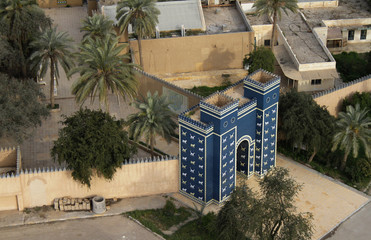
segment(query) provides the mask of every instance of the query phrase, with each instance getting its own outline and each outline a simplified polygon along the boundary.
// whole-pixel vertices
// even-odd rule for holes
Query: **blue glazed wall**
[[[179,121],[180,131],[180,159],[181,163],[180,172],[180,192],[201,204],[208,204],[212,202],[221,203],[227,199],[235,187],[237,170],[249,176],[255,173],[261,177],[276,164],[276,145],[279,87],[279,78],[273,75],[274,79],[266,84],[256,83],[247,77],[238,83],[244,82],[244,96],[251,100],[244,105],[239,107],[235,100],[223,109],[217,108],[202,100],[200,104],[200,122],[182,117],[179,118],[187,121]],[[212,128],[205,126],[210,123]]]

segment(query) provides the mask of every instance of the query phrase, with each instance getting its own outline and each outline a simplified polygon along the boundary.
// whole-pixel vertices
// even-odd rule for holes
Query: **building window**
[[[228,122],[226,120],[223,125],[225,127],[229,126],[228,125]]]
[[[315,80],[311,80],[311,85],[321,85],[321,79],[313,79]]]
[[[235,121],[235,117],[232,117],[231,122],[232,123],[236,122]]]
[[[277,98],[277,94],[275,92],[273,95],[273,99],[276,99]]]
[[[354,40],[354,30],[349,30],[348,33],[348,40]]]
[[[268,103],[270,102],[270,98],[268,96],[266,99],[267,104]]]
[[[365,40],[367,37],[367,30],[361,30],[360,38],[361,40]]]
[[[264,46],[270,46],[270,40],[264,40]]]

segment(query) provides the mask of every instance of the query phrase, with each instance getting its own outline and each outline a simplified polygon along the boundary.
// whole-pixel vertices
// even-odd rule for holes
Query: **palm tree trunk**
[[[341,163],[340,170],[343,171],[344,171],[346,165],[348,154],[349,156],[349,152],[345,152],[344,158],[343,159]]]
[[[141,37],[139,33],[138,38],[138,43],[139,53],[140,61],[140,65],[143,69],[143,65],[142,52]]]
[[[53,58],[51,58],[50,77],[50,99],[51,109],[55,108],[54,107],[54,62]]]
[[[151,155],[152,159],[154,156],[154,137],[155,136],[151,135],[150,140]]]
[[[276,41],[276,36],[275,31],[276,33],[277,16],[277,12],[275,10],[273,17],[273,26],[272,31],[271,44],[271,48],[273,51],[273,47]]]
[[[313,152],[311,156],[308,161],[309,165],[311,163],[315,156],[317,152],[316,147],[315,149],[314,147]]]
[[[23,76],[21,77],[26,78],[27,76],[26,77],[27,73],[25,59],[23,49],[22,43],[20,39],[19,38],[18,42],[21,59],[22,69],[22,74]]]

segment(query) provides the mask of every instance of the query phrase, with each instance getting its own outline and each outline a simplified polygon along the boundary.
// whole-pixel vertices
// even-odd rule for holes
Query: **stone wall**
[[[37,0],[38,5],[42,8],[52,8],[61,7],[65,7],[68,5],[72,7],[77,6],[82,6],[83,4],[83,0]]]
[[[91,182],[91,188],[84,186],[72,179],[71,171],[64,169],[45,168],[41,169],[28,169],[20,170],[19,174],[5,175],[0,175],[0,210],[5,210],[16,209],[21,210],[32,207],[46,205],[53,205],[56,198],[62,198],[67,196],[73,198],[83,198],[98,195],[108,198],[120,198],[135,197],[158,194],[174,192],[178,191],[179,172],[178,163],[178,159],[174,157],[163,157],[165,158],[143,159],[128,160],[118,169],[111,181],[108,181],[102,178],[94,177]]]
[[[242,63],[244,56],[253,50],[254,32],[239,32],[235,33],[226,33],[210,35],[206,35],[153,39],[146,39],[142,40],[142,50],[144,66],[143,70],[151,74],[162,73],[175,73],[231,69],[242,68]],[[139,63],[139,53],[137,40],[130,40],[130,45],[133,55],[135,63]]]
[[[313,99],[320,105],[326,106],[328,110],[331,115],[336,116],[340,110],[342,103],[343,99],[352,95],[357,92],[371,92],[371,75],[369,75],[353,81],[348,83],[345,83],[335,88],[320,92],[313,95]]]

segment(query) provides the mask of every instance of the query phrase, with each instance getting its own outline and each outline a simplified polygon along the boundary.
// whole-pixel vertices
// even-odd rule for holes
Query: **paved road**
[[[51,240],[49,239],[58,240],[123,240],[121,239],[130,240],[144,240],[142,239],[151,240],[156,240],[160,239],[141,226],[125,217],[121,216],[115,216],[111,217],[105,217],[99,218],[78,220],[58,222],[46,224],[40,224],[8,228],[0,229],[0,240]]]
[[[367,205],[341,225],[339,227],[330,238],[324,238],[327,240],[348,240],[352,239],[357,240],[367,240],[371,239],[371,233],[370,229],[371,225],[371,201]]]

